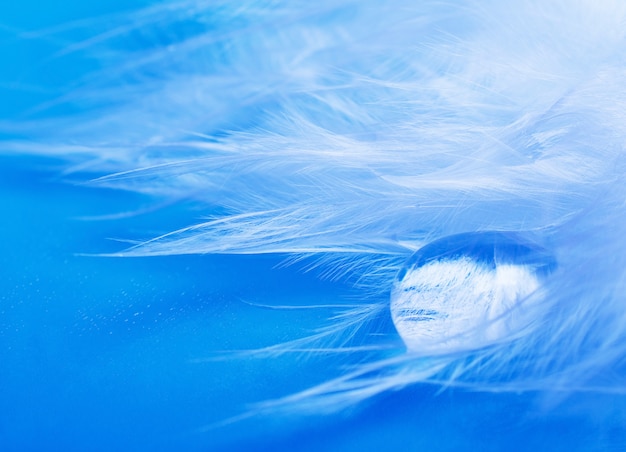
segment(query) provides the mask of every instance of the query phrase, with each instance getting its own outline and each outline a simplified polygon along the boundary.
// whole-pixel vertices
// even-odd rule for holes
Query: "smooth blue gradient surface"
[[[416,386],[375,398],[349,411],[325,416],[258,416],[223,425],[216,424],[245,412],[251,404],[299,391],[338,375],[342,367],[356,364],[342,355],[303,356],[296,353],[275,357],[231,357],[221,352],[256,349],[305,336],[335,312],[330,309],[302,310],[271,310],[252,305],[331,304],[353,299],[359,293],[349,286],[316,279],[315,273],[303,273],[298,266],[279,267],[285,256],[177,256],[142,258],[114,258],[89,255],[119,251],[125,246],[117,239],[152,237],[185,225],[204,214],[188,204],[152,209],[158,202],[146,196],[76,184],[71,175],[63,175],[67,165],[56,160],[15,155],[0,149],[0,420],[0,451],[168,450],[549,450],[553,451],[618,450],[626,446],[626,407],[622,396],[579,394],[547,406],[534,394],[474,393],[428,386]],[[0,6],[0,119],[27,119],[53,114],[55,108],[37,108],[63,94],[70,81],[94,64],[75,55],[47,60],[64,45],[29,33],[69,21],[138,7],[148,2],[43,2],[30,1]],[[98,217],[146,209],[145,213],[106,220]],[[2,137],[11,137],[21,132],[3,128]],[[378,321],[389,323],[388,314]]]

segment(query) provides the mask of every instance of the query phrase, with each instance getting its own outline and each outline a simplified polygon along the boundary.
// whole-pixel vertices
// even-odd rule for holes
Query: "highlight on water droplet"
[[[525,303],[532,303],[531,295],[537,292],[556,266],[555,258],[544,248],[521,238],[518,234],[490,231],[453,235],[434,241],[415,252],[397,276],[392,288],[390,309],[393,322],[409,353],[437,355],[481,348],[510,338],[530,321]]]

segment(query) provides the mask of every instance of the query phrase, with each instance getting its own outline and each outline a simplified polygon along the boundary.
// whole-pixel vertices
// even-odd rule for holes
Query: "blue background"
[[[245,411],[249,404],[285,395],[338,375],[345,364],[354,364],[349,357],[287,355],[275,358],[204,359],[222,351],[258,348],[305,336],[333,313],[322,310],[275,311],[258,308],[241,300],[262,304],[336,303],[352,291],[338,283],[323,282],[295,267],[276,268],[283,256],[189,256],[138,258],[106,258],[79,254],[117,252],[125,245],[113,239],[148,238],[187,224],[196,214],[192,205],[170,206],[147,214],[111,220],[96,220],[97,216],[127,212],[151,206],[154,201],[136,194],[87,187],[62,174],[66,166],[58,160],[5,153],[0,158],[0,236],[2,243],[0,258],[0,450],[290,450],[588,450],[626,448],[622,396],[576,395],[548,407],[534,394],[488,394],[418,385],[378,397],[346,413],[313,417],[281,416],[257,417],[218,427],[211,426]],[[52,100],[93,64],[77,55],[49,59],[64,45],[27,32],[148,4],[140,1],[75,2],[31,1],[0,5],[0,120],[32,120],[58,111],[34,108]],[[21,134],[4,123],[2,130],[5,139]]]

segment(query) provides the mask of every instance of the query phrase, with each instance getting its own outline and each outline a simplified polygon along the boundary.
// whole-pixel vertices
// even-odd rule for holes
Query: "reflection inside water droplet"
[[[554,258],[542,247],[523,240],[516,234],[500,232],[461,233],[437,240],[416,251],[395,279],[391,294],[391,314],[395,326],[410,353],[439,354],[479,348],[505,339],[528,321],[520,308],[521,302],[540,288],[555,266]]]

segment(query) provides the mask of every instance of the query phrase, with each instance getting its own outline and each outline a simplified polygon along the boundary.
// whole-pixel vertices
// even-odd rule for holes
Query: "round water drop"
[[[482,232],[453,235],[434,241],[415,252],[397,276],[391,292],[391,313],[394,324],[409,352],[429,354],[440,354],[480,348],[506,338],[528,321],[519,308],[520,302],[538,289],[555,267],[555,260],[543,247],[522,240],[517,234],[501,232]]]

